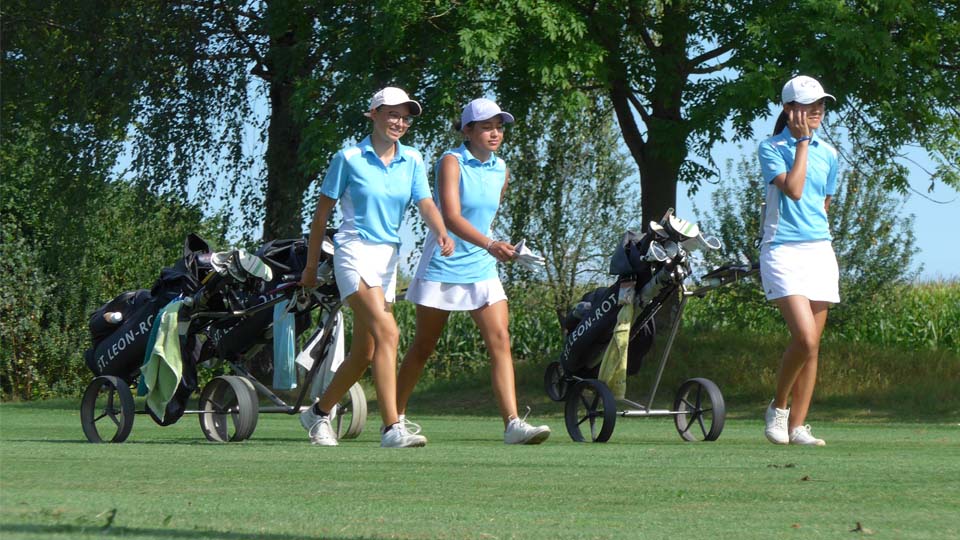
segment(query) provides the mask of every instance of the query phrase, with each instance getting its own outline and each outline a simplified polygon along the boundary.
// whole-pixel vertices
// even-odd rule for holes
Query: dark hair
[[[458,132],[462,131],[463,127],[460,120],[456,120],[453,124],[453,129]],[[466,126],[466,127],[470,127],[474,125],[476,122],[474,121],[470,121]]]
[[[782,132],[787,125],[788,121],[788,115],[786,111],[787,110],[783,110],[777,119],[774,130],[773,135],[776,135]]]

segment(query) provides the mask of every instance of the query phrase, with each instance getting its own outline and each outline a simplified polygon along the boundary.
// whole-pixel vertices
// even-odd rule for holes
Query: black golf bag
[[[203,279],[210,270],[210,250],[208,244],[196,235],[190,233],[185,240],[183,256],[172,266],[162,270],[160,276],[149,291],[144,289],[122,293],[102,306],[91,315],[89,326],[93,345],[85,353],[86,366],[96,375],[113,375],[131,383],[137,378],[145,359],[147,345],[156,316],[168,303],[182,294],[187,295],[197,292]],[[162,425],[172,424],[183,414],[187,399],[197,386],[196,364],[199,357],[200,341],[194,334],[180,337],[183,368],[181,384],[168,406],[163,422],[150,410],[153,419]],[[120,313],[121,320],[116,323],[106,320],[107,313]]]
[[[641,258],[651,243],[650,234],[640,236],[628,231],[611,258],[610,274],[617,275],[617,280],[609,287],[596,289],[584,295],[579,303],[567,314],[562,323],[565,334],[564,346],[559,360],[565,372],[584,378],[594,378],[598,375],[601,358],[612,337],[620,309],[619,298],[621,287],[632,280],[634,290],[638,293],[654,274],[655,266]],[[652,318],[641,327],[632,328],[628,350],[628,374],[635,374],[642,365],[643,358],[651,347],[655,336],[655,325]]]
[[[235,361],[256,346],[270,343],[273,323],[273,310],[262,310],[241,319],[227,319],[213,323],[205,331],[207,340],[201,353],[200,362],[206,361],[213,357],[229,361]],[[235,298],[240,308],[246,308],[275,298],[281,293],[269,293],[283,282],[299,277],[306,265],[307,255],[307,239],[279,239],[268,241],[255,252],[272,270],[273,280],[263,283],[259,292]],[[310,327],[311,319],[310,311],[317,305],[311,295],[298,304],[295,316],[295,332],[298,336]],[[256,360],[257,366],[250,366],[255,371],[270,371],[272,367],[272,350],[264,348]],[[335,283],[321,286],[321,291],[327,292],[336,291]]]

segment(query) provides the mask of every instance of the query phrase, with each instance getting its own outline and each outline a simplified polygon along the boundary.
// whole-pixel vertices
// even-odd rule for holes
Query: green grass
[[[186,417],[165,429],[138,415],[129,441],[119,445],[94,445],[83,442],[75,405],[69,402],[0,405],[0,537],[6,539],[150,538],[283,540],[333,538],[657,538],[680,537],[763,538],[851,537],[858,522],[877,538],[955,538],[960,536],[960,427],[957,416],[934,423],[829,423],[814,415],[815,433],[829,441],[825,448],[775,447],[763,441],[758,411],[745,419],[731,419],[717,443],[682,444],[669,420],[621,418],[609,444],[573,444],[566,435],[556,405],[539,407],[534,415],[552,425],[555,435],[540,447],[505,447],[500,440],[501,422],[493,416],[417,415],[431,441],[424,449],[380,450],[374,414],[361,437],[335,448],[311,448],[295,417],[264,414],[251,441],[220,446],[204,442],[195,417]]]

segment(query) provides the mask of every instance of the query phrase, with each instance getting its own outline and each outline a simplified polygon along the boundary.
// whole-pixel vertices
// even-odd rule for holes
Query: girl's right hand
[[[318,280],[317,277],[317,268],[310,269],[312,268],[306,267],[303,272],[299,284],[306,288],[316,288]]]
[[[788,125],[792,136],[796,139],[798,139],[811,136],[811,131],[807,122],[807,115],[805,110],[797,108],[792,108],[788,110]]]

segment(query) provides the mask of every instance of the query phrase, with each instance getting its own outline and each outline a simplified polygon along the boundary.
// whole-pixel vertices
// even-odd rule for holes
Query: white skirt
[[[812,301],[820,301],[834,303],[839,303],[839,268],[830,240],[808,242],[794,242],[777,245],[771,248],[765,246],[761,249],[760,262],[761,279],[766,298],[770,300],[795,295],[803,296]]]
[[[410,285],[406,293],[406,299],[418,305],[448,311],[471,311],[508,299],[498,277],[469,284],[444,283],[415,278]]]
[[[398,250],[394,244],[378,243],[371,242],[352,235],[341,237],[338,232],[335,239],[337,244],[334,255],[334,272],[341,299],[345,301],[348,296],[358,291],[361,279],[369,287],[382,287],[386,303],[395,302],[398,259]]]

